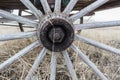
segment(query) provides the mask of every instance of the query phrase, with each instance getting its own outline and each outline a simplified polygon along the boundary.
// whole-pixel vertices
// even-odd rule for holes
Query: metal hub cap
[[[45,47],[51,51],[58,52],[62,51],[68,48],[72,43],[74,39],[74,31],[71,24],[68,24],[70,23],[66,21],[66,20],[58,18],[53,18],[55,19],[50,19],[50,20],[45,22],[40,30],[39,36],[40,34],[40,39],[44,47]]]

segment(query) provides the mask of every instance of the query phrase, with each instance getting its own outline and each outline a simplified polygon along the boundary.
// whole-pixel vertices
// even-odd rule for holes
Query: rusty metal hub
[[[40,39],[44,47],[45,47],[51,51],[58,52],[66,50],[72,43],[74,39],[74,31],[72,26],[70,25],[72,24],[70,24],[66,21],[62,19],[57,18],[55,19],[51,19],[50,21],[46,21],[40,30]]]

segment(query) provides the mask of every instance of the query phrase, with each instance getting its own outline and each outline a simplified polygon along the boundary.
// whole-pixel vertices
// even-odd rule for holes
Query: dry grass
[[[110,80],[119,80],[120,76],[119,77],[120,73],[120,57],[116,55],[111,54],[108,52],[103,51],[79,42],[80,46],[81,45],[80,47],[85,54],[89,56],[89,57],[99,68],[109,79]],[[27,73],[32,65],[34,61],[34,60],[38,54],[41,49],[42,48],[37,48],[29,53],[25,56],[20,59],[13,64],[7,69],[1,73],[0,74],[0,80],[24,80],[24,79],[27,74]],[[76,54],[71,50],[69,50],[70,55],[71,59],[74,64],[75,68],[75,70],[79,79],[80,80],[99,80],[99,79],[85,63],[79,58],[77,54]],[[1,47],[0,58],[1,62],[2,62],[10,57],[20,50],[26,46],[33,41],[29,40],[28,38],[26,41],[26,39],[22,41],[21,40],[13,41],[15,42],[6,43],[6,45]],[[51,54],[48,52],[47,56],[45,58],[43,63],[41,64],[36,73],[36,77],[38,77],[42,79],[43,80],[49,80],[49,76],[50,68],[49,70],[50,60]],[[57,79],[55,80],[71,80],[70,76],[69,75],[68,71],[64,62],[64,60],[60,54],[58,54],[58,58],[57,75]],[[120,46],[118,42],[116,41],[112,41],[108,43],[110,44],[108,45],[116,46],[114,47],[120,48]],[[76,43],[78,43],[77,41]],[[11,46],[12,45],[14,46]]]
[[[120,80],[120,56],[114,55],[112,53],[104,51],[89,45],[85,44],[81,42],[76,41],[75,44],[89,57],[91,61],[95,63],[102,72],[107,76],[108,80]],[[24,80],[24,79],[28,72],[34,62],[35,59],[39,53],[41,49],[41,47],[38,48],[32,51],[17,61],[4,71],[1,73],[0,74],[0,80]],[[5,44],[0,47],[0,63],[4,62],[6,60],[28,45],[34,41],[33,39],[22,39],[24,40],[19,40],[11,41],[4,43]],[[111,31],[115,34],[111,35],[111,33],[108,34],[104,32],[105,31],[98,30],[100,31],[94,30],[90,30],[92,31],[86,30],[81,33],[81,35],[83,35],[87,37],[89,37],[98,41],[117,48],[120,49],[120,40],[118,36],[117,36],[119,33],[115,31]],[[69,51],[70,57],[74,65],[75,69],[76,72],[79,79],[80,80],[100,80],[90,68],[85,64],[73,50],[69,49]],[[50,67],[49,69],[50,64],[51,54],[49,51],[41,64],[38,69],[36,73],[35,72],[34,80],[37,80],[37,78],[43,80],[49,80],[50,72]],[[57,54],[58,59],[57,60],[57,73],[56,80],[71,80],[71,78],[66,67],[66,65],[63,58],[61,54]],[[103,33],[101,34],[102,31]],[[111,36],[112,38],[109,37]],[[116,36],[118,37],[113,37]]]

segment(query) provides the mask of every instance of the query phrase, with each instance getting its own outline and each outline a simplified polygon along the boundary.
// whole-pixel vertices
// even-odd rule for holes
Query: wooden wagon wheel
[[[37,69],[39,65],[42,61],[48,50],[50,50],[52,54],[51,61],[51,67],[50,80],[55,80],[56,74],[56,62],[57,64],[56,57],[56,53],[58,52],[62,52],[63,55],[69,71],[71,76],[73,80],[78,80],[71,61],[69,57],[69,53],[67,52],[67,48],[72,48],[80,57],[95,73],[101,80],[108,80],[106,76],[98,69],[94,63],[90,61],[86,55],[73,43],[74,40],[78,40],[83,41],[83,42],[111,52],[116,54],[120,55],[120,50],[116,49],[111,47],[95,41],[84,37],[74,33],[77,29],[77,31],[85,29],[101,28],[105,27],[120,26],[120,21],[101,22],[95,23],[81,24],[77,25],[73,24],[73,22],[99,7],[109,1],[110,0],[97,0],[93,3],[81,10],[77,13],[71,16],[69,16],[69,15],[73,8],[76,4],[78,0],[70,0],[69,4],[67,6],[64,10],[65,11],[61,12],[61,0],[55,0],[55,5],[54,12],[52,12],[48,4],[47,0],[40,0],[41,3],[43,7],[45,14],[43,14],[40,10],[36,9],[34,5],[28,0],[19,0],[30,10],[31,10],[39,21],[35,21],[25,18],[16,15],[10,14],[10,13],[0,9],[0,16],[1,16],[8,19],[17,21],[17,22],[31,26],[34,28],[36,28],[36,31],[28,32],[21,32],[16,34],[0,35],[0,41],[4,41],[18,39],[33,37],[35,37],[35,35],[38,39],[39,40],[31,44],[22,50],[17,53],[12,57],[0,64],[0,72],[2,71],[13,63],[18,59],[25,55],[26,54],[30,51],[37,47],[41,45],[43,45],[43,48],[39,55],[36,59],[32,67],[28,73],[27,78],[26,76],[25,80],[30,80]]]

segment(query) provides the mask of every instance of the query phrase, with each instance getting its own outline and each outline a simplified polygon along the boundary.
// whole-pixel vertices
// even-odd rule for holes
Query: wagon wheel
[[[70,13],[77,2],[79,0],[70,0],[69,4],[67,6],[64,10],[65,11],[61,12],[61,0],[55,0],[55,8],[53,14],[48,4],[47,0],[40,0],[44,10],[45,14],[45,15],[39,10],[37,10],[29,0],[19,0],[29,9],[30,9],[39,20],[38,22],[36,21],[31,20],[18,16],[11,14],[10,13],[3,10],[0,10],[0,16],[12,20],[14,20],[20,23],[32,26],[34,28],[36,28],[36,31],[28,32],[22,32],[15,34],[4,35],[0,35],[0,41],[5,41],[9,40],[27,38],[36,36],[38,40],[17,53],[12,57],[0,64],[0,72],[2,71],[9,66],[18,59],[25,55],[26,54],[30,51],[37,47],[41,45],[43,45],[43,48],[39,55],[36,59],[32,67],[28,73],[27,78],[26,76],[25,80],[30,80],[37,69],[39,65],[42,61],[48,50],[50,50],[52,54],[51,61],[51,66],[50,80],[55,80],[56,74],[56,62],[57,64],[56,57],[56,53],[58,52],[62,52],[70,74],[72,79],[74,80],[78,80],[71,61],[69,57],[69,53],[67,52],[67,48],[72,48],[80,57],[95,73],[101,80],[108,80],[101,71],[97,68],[95,64],[89,60],[87,56],[72,42],[75,40],[79,40],[84,42],[85,43],[95,46],[104,50],[109,51],[116,54],[120,55],[120,50],[116,49],[111,47],[95,41],[84,37],[77,34],[75,34],[75,31],[83,30],[84,29],[99,28],[116,26],[120,26],[120,21],[101,22],[95,23],[81,24],[77,25],[73,24],[73,22],[99,7],[109,1],[110,0],[98,0],[93,3],[85,8],[81,10],[77,13],[71,16],[69,16]]]

